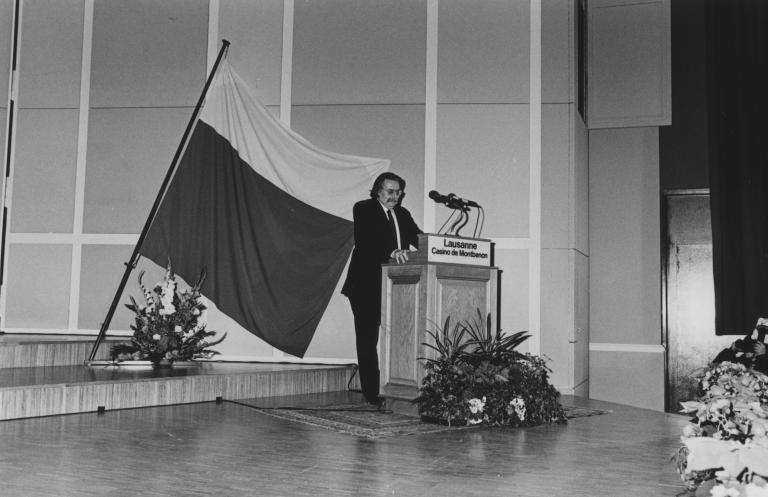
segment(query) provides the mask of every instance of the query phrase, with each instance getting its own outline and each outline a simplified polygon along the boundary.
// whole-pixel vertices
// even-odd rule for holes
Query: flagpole
[[[160,205],[168,185],[175,170],[190,133],[197,119],[209,88],[220,64],[227,51],[230,44],[229,40],[223,39],[221,48],[213,66],[180,142],[165,176],[143,228],[140,234],[129,261],[125,263],[126,268],[110,306],[103,321],[98,335],[86,363],[93,361],[99,346],[105,336],[130,274],[137,264],[140,256],[139,252]]]

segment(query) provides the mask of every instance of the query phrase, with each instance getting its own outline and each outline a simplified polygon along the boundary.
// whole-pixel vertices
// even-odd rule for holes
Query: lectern
[[[484,318],[491,312],[494,330],[498,319],[497,304],[498,270],[493,264],[493,246],[490,240],[422,233],[419,237],[419,251],[410,253],[409,260],[403,264],[385,264],[382,268],[382,311],[379,344],[381,379],[381,394],[387,398],[388,406],[400,411],[414,411],[404,402],[415,398],[424,376],[424,366],[421,357],[434,357],[434,351],[422,344],[433,342],[427,330],[434,331],[443,325],[449,315],[452,323],[476,319],[478,308]]]

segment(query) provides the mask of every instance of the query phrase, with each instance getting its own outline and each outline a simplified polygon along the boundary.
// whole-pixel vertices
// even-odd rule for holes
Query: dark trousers
[[[375,402],[379,396],[380,376],[377,347],[379,334],[380,314],[380,301],[376,298],[362,298],[358,296],[350,296],[350,302],[353,312],[355,329],[357,354],[361,386],[364,397],[370,402]]]

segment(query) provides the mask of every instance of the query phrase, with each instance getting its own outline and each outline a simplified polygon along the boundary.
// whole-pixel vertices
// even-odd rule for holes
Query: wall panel
[[[588,10],[588,68],[589,78],[588,93],[588,117],[590,129],[632,126],[655,126],[671,124],[670,0],[652,0],[640,2],[633,0],[590,0]]]
[[[5,152],[5,147],[7,130],[6,126],[8,117],[8,109],[4,106],[0,105],[0,135],[2,138],[2,148],[4,154]]]
[[[542,0],[542,54],[541,61],[542,77],[542,103],[565,103],[574,101],[575,68],[574,31],[574,7],[575,1],[551,0]]]
[[[511,249],[497,249],[495,253],[496,265],[501,271],[501,282],[499,294],[499,301],[501,308],[501,327],[507,334],[530,329],[529,318],[529,255],[527,250]],[[520,348],[521,352],[527,352],[527,345],[523,344]]]
[[[570,155],[571,137],[569,117],[570,106],[566,104],[548,104],[542,106],[542,142],[548,145],[542,148],[542,216],[541,235],[543,248],[570,248],[571,211],[574,207],[574,192],[571,173],[572,165],[572,159]]]
[[[10,71],[10,58],[12,41],[13,17],[13,0],[0,0],[0,107],[0,138],[0,150],[5,151],[5,145],[7,129],[6,124],[8,113],[8,75]]]
[[[348,299],[340,293],[346,273],[346,269],[333,293],[327,309],[320,322],[306,354],[307,357],[322,358],[356,358],[355,338],[353,317]]]
[[[0,0],[0,72],[0,108],[7,108],[8,82],[8,74],[10,69],[11,59],[10,59],[12,43],[13,29],[13,10],[14,0]],[[0,113],[2,117],[3,127],[5,122],[5,115]]]
[[[99,329],[106,315],[107,311],[117,289],[125,268],[124,262],[128,261],[134,246],[127,245],[82,245],[82,261],[81,265],[78,328],[83,329]],[[133,313],[122,304],[128,303],[130,294],[141,303],[142,295],[137,283],[138,272],[134,272],[123,293],[110,325],[110,330],[128,330],[133,320]],[[151,288],[158,279],[148,274],[144,279],[145,286]]]
[[[661,339],[660,320],[661,313],[660,300],[660,210],[658,154],[658,128],[632,128],[595,131],[590,132],[590,300],[591,342],[639,344],[659,344]]]
[[[589,256],[589,148],[588,131],[585,124],[574,105],[570,109],[570,120],[573,124],[573,143],[572,150],[574,165],[574,185],[575,195],[573,216],[574,220],[573,227],[573,246],[583,254]]]
[[[66,329],[68,325],[71,257],[71,249],[70,245],[46,244],[9,244],[7,274],[8,280],[6,301],[7,307],[3,328]]]
[[[16,154],[14,168],[11,231],[27,233],[71,233],[73,227],[75,176],[77,152],[78,111],[69,109],[57,110],[31,109],[19,111],[17,125]]]
[[[357,105],[353,106],[295,106],[292,111],[292,127],[298,133],[316,145],[329,151],[340,153],[389,159],[391,163],[390,171],[402,176],[407,183],[404,205],[411,211],[417,224],[423,225],[423,204],[421,197],[424,187],[424,107],[420,105],[392,105],[370,106]],[[368,198],[368,191],[360,191],[359,199]]]
[[[217,332],[217,337],[227,334],[223,342],[212,348],[220,353],[216,358],[226,360],[247,360],[255,358],[269,359],[273,358],[273,347],[246,330],[229,317],[217,309],[213,302],[207,302],[207,329]]]
[[[424,103],[425,88],[426,0],[390,0],[386,2],[375,0],[295,0],[292,94],[294,104],[411,103]]]
[[[664,353],[660,348],[656,351],[610,351],[592,350],[590,356],[590,397],[595,399],[613,402],[648,409],[664,411]],[[617,381],[617,372],[621,372],[621,381]]]
[[[25,0],[23,9],[22,36],[19,70],[19,105],[23,108],[78,108],[79,104],[81,71],[84,0],[58,0],[54,2],[42,2]]]
[[[219,39],[228,39],[231,43],[227,58],[237,72],[250,86],[265,105],[279,105],[280,101],[283,7],[283,0],[261,0],[257,2],[250,0],[227,0],[220,3]]]
[[[468,2],[464,0],[441,0],[439,4],[438,23],[438,103],[526,103],[529,99],[529,79],[528,62],[530,55],[530,12],[529,2],[501,0],[485,0],[481,2]]]
[[[478,201],[486,209],[485,237],[528,237],[529,228],[529,126],[527,105],[439,105],[437,115],[437,189],[442,193],[452,192],[461,197]],[[448,210],[438,210],[437,218],[439,227],[448,216]],[[466,228],[460,233],[470,235]]]
[[[208,17],[208,0],[134,0],[129,2],[119,1],[96,1],[94,7],[93,40],[90,107],[131,107],[194,106],[202,90],[206,76]]]
[[[589,396],[590,354],[589,350],[590,338],[590,324],[589,307],[590,303],[589,290],[589,281],[590,261],[588,257],[577,251],[570,251],[571,263],[574,270],[574,279],[575,283],[574,294],[574,308],[575,314],[574,323],[576,327],[574,331],[574,352],[573,381],[578,395],[584,395]],[[582,393],[578,393],[580,384]]]
[[[185,108],[169,109],[149,108],[145,109],[92,109],[90,113],[87,161],[88,165],[85,181],[85,204],[83,229],[85,233],[139,233],[147,217],[191,114],[191,109]]]
[[[570,265],[569,250],[557,249],[543,249],[541,263],[541,294],[546,297],[541,300],[541,353],[550,359],[549,366],[553,371],[551,378],[554,385],[562,390],[572,388],[572,365],[573,361],[572,346],[569,341],[574,326],[573,295],[574,276]]]

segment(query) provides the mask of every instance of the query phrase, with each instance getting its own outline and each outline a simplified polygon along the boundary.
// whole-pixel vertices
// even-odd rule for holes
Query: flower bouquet
[[[514,349],[530,337],[524,331],[505,336],[500,329],[492,333],[490,314],[485,321],[478,310],[478,318],[470,322],[457,323],[451,330],[449,317],[442,328],[428,332],[433,340],[425,346],[435,351],[435,358],[421,358],[425,363],[425,374],[415,402],[423,419],[451,425],[464,425],[529,426],[552,422],[565,423],[565,413],[558,401],[559,393],[549,382],[550,370],[542,358],[518,352]]]
[[[701,393],[697,401],[683,402],[681,412],[694,414],[692,420],[684,427],[681,439],[683,443],[674,458],[682,478],[689,490],[698,490],[696,495],[707,495],[701,491],[711,490],[711,496],[754,497],[768,497],[768,376],[738,363],[723,362],[695,371],[694,375],[699,381]]]
[[[223,341],[227,333],[217,339],[210,340],[217,333],[206,329],[205,311],[206,307],[201,301],[200,289],[205,279],[204,271],[195,285],[190,288],[178,289],[176,278],[169,263],[163,279],[150,292],[142,283],[143,271],[139,274],[138,281],[144,297],[144,304],[140,304],[132,297],[126,307],[135,313],[134,323],[130,327],[133,332],[130,344],[118,344],[111,347],[110,355],[113,361],[150,361],[154,364],[171,363],[175,361],[188,361],[196,359],[207,359],[219,353],[210,348]]]

